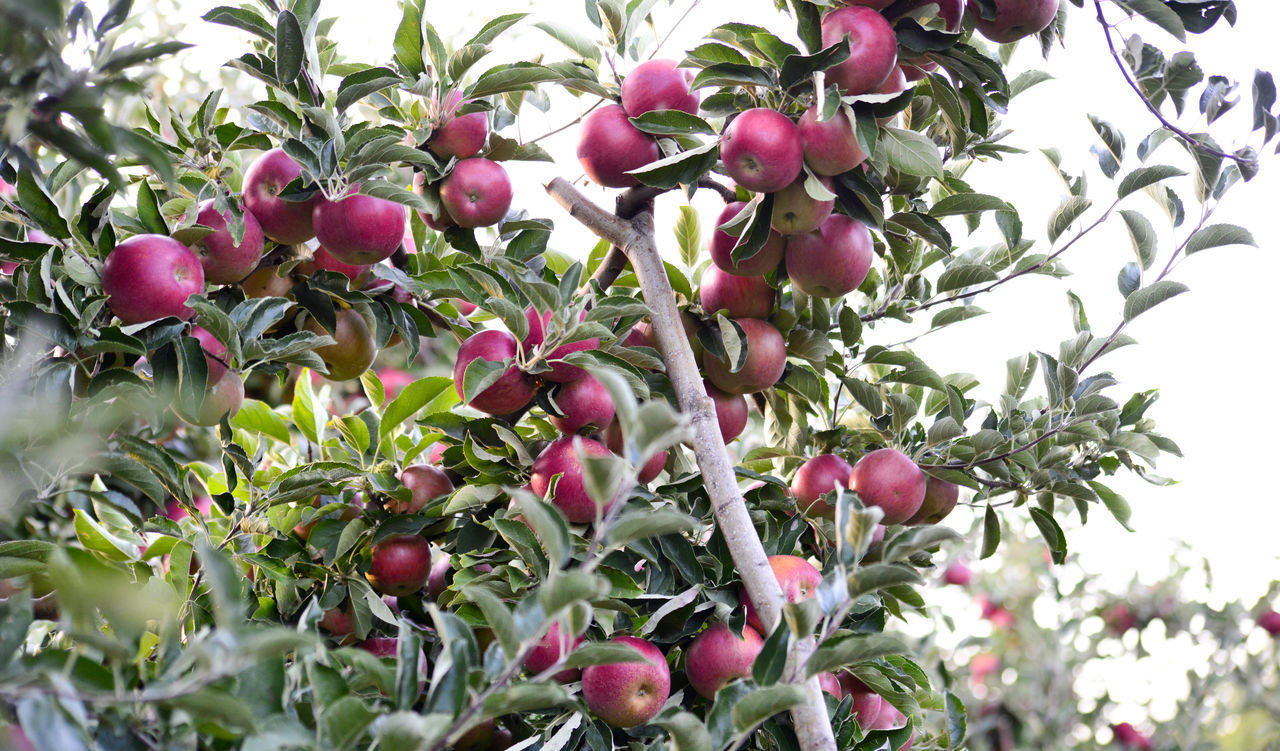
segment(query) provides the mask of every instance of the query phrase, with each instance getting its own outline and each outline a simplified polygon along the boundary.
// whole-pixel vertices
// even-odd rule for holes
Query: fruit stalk
[[[690,418],[693,433],[692,446],[720,530],[725,539],[736,568],[766,630],[771,632],[780,620],[783,595],[744,502],[720,430],[713,402],[706,392],[675,303],[674,295],[656,244],[651,210],[643,209],[628,221],[602,210],[563,178],[555,178],[545,187],[549,194],[576,220],[626,254],[639,281],[657,343],[682,412]],[[805,682],[809,700],[791,712],[802,751],[836,751],[836,744],[816,677]],[[788,677],[802,676],[804,666],[816,645],[812,637],[794,641],[788,656]]]

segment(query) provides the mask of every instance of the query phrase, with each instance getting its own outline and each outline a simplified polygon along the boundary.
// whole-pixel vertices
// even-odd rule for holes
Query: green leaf
[[[628,513],[620,517],[614,525],[610,528],[608,538],[612,545],[621,546],[631,541],[670,534],[685,533],[693,533],[701,528],[696,519],[686,514],[673,510],[659,509],[650,511]]]
[[[781,712],[786,711],[802,704],[807,700],[807,692],[804,687],[791,684],[778,684],[753,690],[733,706],[732,711],[733,725],[738,732],[744,734],[760,723]]]
[[[792,630],[785,619],[771,633],[767,635],[761,649],[751,667],[751,677],[758,685],[772,685],[781,680],[785,669],[792,634]]]
[[[702,134],[714,135],[715,131],[703,118],[678,110],[653,110],[635,118],[630,118],[630,122],[638,129],[646,133],[658,136]]]
[[[1138,212],[1130,210],[1121,210],[1120,213],[1126,224],[1134,250],[1142,269],[1148,269],[1154,261],[1156,254],[1156,235],[1153,226],[1145,216]]]
[[[232,427],[258,434],[266,435],[288,445],[291,441],[288,425],[284,418],[264,402],[254,399],[244,399],[240,409],[230,420]]]
[[[371,94],[399,84],[402,79],[393,71],[384,67],[374,67],[347,75],[340,83],[336,97],[335,106],[338,112],[342,112],[356,102]]]
[[[998,548],[1001,537],[1001,526],[999,517],[992,505],[988,504],[984,516],[983,535],[980,559],[986,559],[993,555]]]
[[[673,751],[712,751],[712,744],[710,735],[704,723],[694,714],[684,711],[680,711],[673,715],[663,716],[652,722],[668,732]]]
[[[942,198],[927,212],[932,216],[937,217],[978,213],[988,211],[1004,211],[1011,210],[1011,206],[1005,201],[994,196],[975,193],[959,193]]]
[[[1048,236],[1051,243],[1057,240],[1092,204],[1090,200],[1082,196],[1072,196],[1062,203],[1051,216],[1048,229]]]
[[[423,38],[421,24],[421,18],[423,10],[423,0],[409,0],[402,4],[403,12],[400,23],[396,30],[393,42],[394,60],[411,76],[421,75],[426,72],[422,62]]]
[[[1143,16],[1172,35],[1180,41],[1186,42],[1185,26],[1177,13],[1161,0],[1117,0],[1118,3]]]
[[[682,261],[687,267],[692,268],[696,265],[702,249],[702,235],[698,211],[691,206],[683,205],[680,209],[680,214],[675,227],[675,234]]]
[[[917,132],[893,127],[887,127],[882,129],[877,146],[884,153],[889,165],[906,174],[916,176],[941,178],[943,173],[943,163],[936,144],[929,138]]]
[[[939,293],[962,289],[972,286],[996,281],[1000,277],[988,266],[976,264],[959,264],[949,268],[939,277],[935,289]]]
[[[469,98],[477,98],[516,91],[531,91],[535,84],[557,80],[560,76],[553,69],[531,63],[517,63],[493,68],[482,74],[473,86],[469,94]]]
[[[1060,564],[1065,561],[1066,551],[1066,542],[1065,535],[1056,520],[1047,511],[1033,505],[1030,509],[1032,518],[1049,548],[1055,563]]]
[[[503,649],[507,655],[516,655],[519,651],[521,639],[515,620],[507,606],[493,593],[481,586],[468,586],[463,591],[483,612],[487,625],[492,629]]]
[[[714,167],[718,157],[718,142],[712,142],[653,162],[645,166],[628,172],[646,185],[663,189],[673,189],[681,185],[691,184]]]
[[[1115,519],[1122,527],[1131,532],[1134,530],[1128,525],[1131,518],[1131,508],[1127,501],[1121,496],[1110,488],[1100,482],[1089,480],[1088,484],[1102,501]]]
[[[276,75],[278,81],[283,84],[292,83],[300,75],[305,55],[305,43],[301,26],[296,16],[289,10],[283,10],[278,14],[275,37]]]
[[[599,62],[600,54],[598,46],[593,38],[577,31],[553,22],[538,22],[533,25],[561,43],[583,58]]]
[[[1257,243],[1249,231],[1236,225],[1226,224],[1217,224],[1203,227],[1192,235],[1187,242],[1185,253],[1189,255],[1209,248],[1233,245],[1244,245],[1257,247]]]
[[[647,658],[633,647],[627,644],[610,642],[585,642],[568,655],[566,665],[570,668],[580,668],[598,665],[647,662]]]
[[[1135,291],[1126,298],[1124,309],[1124,320],[1128,322],[1150,309],[1167,300],[1190,290],[1186,285],[1168,280],[1162,280]]]
[[[58,208],[43,186],[31,171],[25,169],[18,172],[16,187],[19,201],[24,211],[39,224],[42,230],[56,239],[66,239],[71,236],[66,220],[62,217]]]
[[[882,633],[862,634],[847,633],[842,636],[834,636],[822,644],[812,655],[807,664],[807,674],[811,676],[892,655],[907,654],[909,650],[905,643],[897,637]]]
[[[1186,171],[1167,165],[1152,165],[1136,169],[1123,178],[1117,190],[1117,198],[1123,198],[1146,187],[1170,178],[1185,175]]]
[[[430,402],[447,393],[456,395],[451,378],[435,376],[417,380],[404,387],[385,409],[379,429],[380,440],[384,440],[400,425],[415,414]]]
[[[266,40],[274,43],[276,35],[270,24],[255,11],[241,7],[218,6],[211,10],[202,17],[205,21],[240,29],[254,34]]]

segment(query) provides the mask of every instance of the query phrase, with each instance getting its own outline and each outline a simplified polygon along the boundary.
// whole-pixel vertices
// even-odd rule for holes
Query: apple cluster
[[[486,145],[489,129],[488,114],[483,111],[458,114],[467,103],[457,91],[451,91],[439,104],[434,119],[434,128],[425,145],[431,153],[453,166],[440,179],[428,184],[422,172],[415,175],[415,187],[419,192],[438,195],[438,208],[435,213],[418,212],[427,227],[440,231],[455,227],[472,229],[497,225],[507,214],[513,201],[513,190],[509,175],[501,164],[479,155]]]

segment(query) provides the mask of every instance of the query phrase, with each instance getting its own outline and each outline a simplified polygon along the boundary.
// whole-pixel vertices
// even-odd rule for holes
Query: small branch
[[[554,129],[523,143],[524,145],[536,143],[564,131],[583,120],[588,114],[609,100],[600,99],[576,118]]]
[[[1128,65],[1120,55],[1112,35],[1113,26],[1106,20],[1100,0],[1094,0],[1098,22],[1102,27],[1110,53],[1125,80],[1138,96],[1151,114],[1167,129],[1192,148],[1203,153],[1223,159],[1230,159],[1243,166],[1249,163],[1247,159],[1206,146],[1190,134],[1177,126],[1167,119],[1145,94],[1138,83],[1133,77]]]

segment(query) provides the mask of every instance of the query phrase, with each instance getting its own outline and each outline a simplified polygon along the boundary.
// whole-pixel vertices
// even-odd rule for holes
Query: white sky
[[[1215,576],[1211,593],[1197,580],[1183,582],[1190,594],[1216,604],[1239,597],[1252,604],[1280,574],[1280,494],[1257,457],[1267,454],[1278,412],[1274,401],[1260,395],[1273,379],[1276,308],[1266,290],[1280,274],[1275,244],[1280,235],[1280,214],[1273,205],[1280,192],[1280,159],[1265,156],[1262,176],[1236,187],[1213,220],[1247,225],[1262,247],[1209,250],[1181,264],[1171,277],[1193,290],[1146,314],[1127,330],[1140,342],[1100,362],[1121,379],[1116,396],[1158,387],[1163,397],[1147,415],[1183,448],[1186,459],[1168,458],[1157,471],[1180,481],[1175,487],[1157,488],[1124,476],[1113,484],[1132,504],[1134,535],[1123,531],[1099,506],[1087,528],[1068,534],[1084,568],[1115,590],[1123,589],[1135,574],[1149,584],[1159,581],[1182,542],[1211,562]],[[1037,147],[1058,147],[1069,174],[1088,169],[1094,204],[1108,205],[1113,188],[1099,173],[1089,147],[1098,141],[1085,115],[1094,114],[1117,125],[1128,136],[1129,170],[1137,165],[1132,149],[1156,124],[1119,77],[1087,8],[1071,13],[1066,50],[1056,49],[1046,65],[1031,44],[1018,52],[1014,67],[1044,67],[1056,77],[1017,99],[1004,123],[1015,131],[1009,142],[1033,152],[967,175],[977,189],[1012,198],[1022,214],[1027,235],[1043,241],[1046,218],[1066,194]],[[992,313],[918,342],[915,350],[940,372],[973,372],[985,383],[981,393],[994,396],[1003,384],[1006,358],[1032,350],[1056,351],[1058,342],[1072,335],[1065,292],[1071,288],[1084,299],[1095,331],[1105,336],[1118,321],[1123,302],[1114,279],[1133,253],[1117,216],[1063,259],[1076,274],[1065,282],[1036,277],[1011,284],[977,302]],[[1280,27],[1280,5],[1264,0],[1238,0],[1240,23],[1191,40],[1205,74],[1222,73],[1241,83],[1241,104],[1218,127],[1228,151],[1249,128],[1253,68],[1276,63],[1275,30]],[[398,15],[395,0],[330,0],[324,12],[342,16],[334,34],[348,59],[386,63]],[[542,143],[560,159],[559,165],[514,165],[518,205],[557,221],[556,248],[579,254],[593,242],[544,196],[538,184],[557,174],[581,175],[573,156],[577,128]],[[672,36],[662,55],[678,57],[713,27],[728,20],[757,23],[790,38],[794,29],[780,26],[771,0],[738,1],[702,0]],[[487,16],[530,9],[526,0],[487,0],[467,5],[427,3],[445,35],[470,36]],[[1136,703],[1167,679],[1182,682],[1183,660],[1146,660],[1143,675],[1125,677],[1123,670],[1105,676],[1115,697]],[[181,38],[198,43],[193,63],[207,71],[244,46],[246,35],[196,22]],[[532,28],[503,38],[499,55],[516,60],[540,53],[557,60],[570,53]],[[572,120],[579,102],[564,97],[548,116],[530,109],[519,127],[527,138]],[[580,0],[537,3],[534,16],[590,32]],[[1171,53],[1179,43],[1158,30],[1138,22],[1125,25]],[[1141,193],[1124,205],[1142,210],[1162,233],[1167,226],[1159,209]],[[1167,142],[1150,161],[1187,165],[1178,146]],[[678,199],[668,197],[660,208],[659,226],[673,226]],[[669,30],[676,14],[663,4],[654,11],[660,35]],[[708,230],[719,201],[708,196],[698,200]],[[900,332],[869,333],[868,342],[900,341]],[[193,20],[214,3],[182,4]],[[959,248],[967,246],[958,223],[951,228]],[[1044,194],[1025,194],[1022,184],[1048,189]],[[1170,247],[1166,241],[1154,270],[1162,267]],[[588,191],[607,205],[612,204],[605,191]],[[1169,183],[1189,197],[1189,182]],[[970,521],[961,510],[956,525],[965,529]],[[1165,701],[1156,713],[1170,715],[1173,706]],[[1194,115],[1182,123],[1197,130]]]

